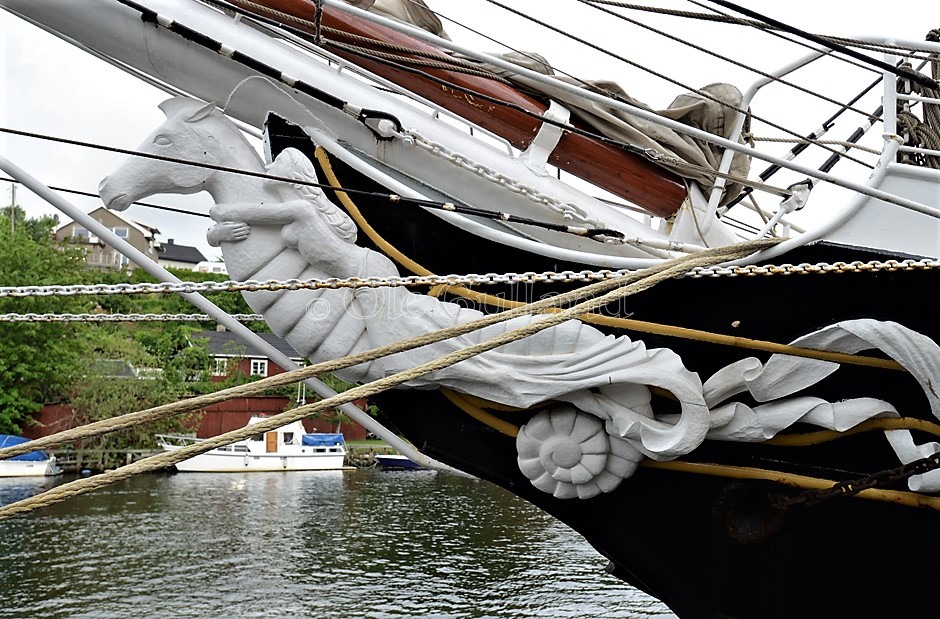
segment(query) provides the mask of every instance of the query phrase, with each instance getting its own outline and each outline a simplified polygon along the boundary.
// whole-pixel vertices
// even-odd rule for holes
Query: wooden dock
[[[85,471],[100,472],[128,464],[149,456],[162,453],[162,449],[136,449],[108,450],[80,449],[71,449],[51,450],[50,453],[55,456],[58,464],[63,472],[70,473]]]
[[[371,442],[367,444],[351,443],[347,444],[346,464],[358,468],[371,468],[376,465],[375,456],[377,454],[385,455],[398,453],[393,448],[383,443],[377,443]]]

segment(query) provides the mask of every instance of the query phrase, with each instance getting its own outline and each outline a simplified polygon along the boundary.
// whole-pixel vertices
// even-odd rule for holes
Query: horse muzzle
[[[110,181],[110,177],[107,177],[100,182],[98,189],[99,196],[108,209],[122,211],[126,209],[133,201],[126,192],[122,192],[115,188]]]

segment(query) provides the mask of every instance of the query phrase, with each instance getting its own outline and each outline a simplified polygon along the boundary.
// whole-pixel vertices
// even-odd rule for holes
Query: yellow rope
[[[444,388],[440,390],[443,395],[454,404],[469,415],[493,429],[498,431],[507,436],[514,438],[518,435],[519,427],[503,420],[490,413],[468,399],[463,394]]]
[[[645,459],[642,466],[667,470],[719,477],[742,479],[757,479],[773,481],[801,489],[827,489],[835,485],[835,481],[756,468],[714,464],[693,463],[680,461],[659,462]],[[827,431],[800,435],[778,437],[766,442],[777,445],[808,445],[845,436],[864,431],[879,430],[918,429],[940,435],[940,426],[923,420],[906,418],[908,419],[878,419],[863,423],[846,432]],[[442,388],[442,393],[453,403],[474,418],[488,426],[512,438],[517,436],[519,428],[485,411],[480,404],[484,400]],[[909,492],[875,489],[867,489],[855,495],[863,499],[894,503],[902,506],[923,507],[940,510],[940,498],[930,497]]]
[[[896,370],[905,370],[896,361],[823,351],[804,349],[772,342],[748,339],[641,321],[590,314],[580,316],[583,321],[637,331],[665,335],[769,352]],[[647,460],[645,465],[699,473],[733,477],[740,471],[742,478],[758,478],[775,480],[802,488],[829,488],[836,482],[764,470],[716,465],[701,465],[678,462],[659,463]],[[767,443],[778,445],[812,444],[873,429],[898,429],[913,427],[940,435],[940,426],[921,420],[878,419],[863,423],[846,432],[824,431],[799,436],[791,435],[776,437]],[[347,194],[337,191],[340,200],[359,226],[375,244],[406,268],[419,275],[432,275],[430,271],[405,255],[380,235],[368,222]],[[442,393],[452,402],[478,421],[510,437],[516,437],[519,428],[487,412],[483,407],[493,408],[493,404],[482,399],[442,389]],[[940,501],[912,493],[870,489],[859,494],[863,498],[940,509]],[[521,303],[470,290],[461,286],[451,287],[441,285],[433,287],[429,294],[436,297],[446,291],[500,308],[520,307]],[[323,148],[317,148],[317,157],[330,184],[335,188],[341,187]],[[553,307],[547,311],[560,311]]]
[[[557,304],[567,303],[604,290],[621,287],[530,324],[416,367],[353,389],[313,404],[296,408],[245,428],[226,433],[174,451],[154,456],[97,476],[64,484],[33,497],[0,508],[0,521],[87,493],[141,473],[162,469],[209,450],[247,438],[255,434],[273,430],[317,412],[372,395],[579,316],[628,295],[639,292],[700,265],[708,265],[735,259],[770,246],[777,241],[765,240],[705,251],[695,255],[667,262],[638,274],[632,274],[619,279],[600,282],[575,291],[416,338],[342,359],[307,367],[250,384],[93,424],[34,441],[27,446],[17,446],[0,450],[0,459],[20,454],[17,448],[33,450],[60,445],[77,438],[113,431],[170,415],[198,409],[206,405],[357,364],[389,354],[449,338],[519,315],[545,310]],[[475,403],[458,395],[464,407],[512,437],[518,429],[487,412]],[[343,191],[336,192],[348,209],[351,202]],[[375,230],[366,224],[362,230],[375,234]],[[415,267],[421,267],[401,255]]]
[[[637,280],[635,273],[622,279],[631,283],[521,327],[415,367],[349,390],[313,404],[299,407],[271,417],[251,426],[223,434],[174,451],[156,455],[96,476],[67,483],[31,497],[0,508],[0,521],[58,503],[78,495],[88,493],[141,473],[162,469],[220,446],[243,440],[254,434],[271,431],[315,413],[362,398],[366,398],[414,379],[450,366],[477,355],[552,327],[630,295],[644,290],[697,266],[722,262],[745,256],[772,245],[772,241],[762,240],[700,252],[694,255],[669,261],[645,271],[643,276]],[[504,319],[523,307],[495,316],[485,317],[467,324],[480,324],[490,318]],[[459,325],[442,331],[452,333],[441,337],[442,332],[436,332],[434,337],[449,338],[468,325]],[[532,304],[533,307],[556,302],[566,294]],[[599,282],[585,288],[591,289],[611,282]],[[336,363],[358,364],[347,358]],[[573,297],[584,293],[584,289],[568,294]],[[312,371],[315,365],[294,372]],[[34,451],[37,447],[34,442],[29,448]],[[376,351],[369,351],[364,355],[374,355]]]
[[[677,461],[660,462],[644,459],[642,466],[686,473],[738,479],[756,479],[772,481],[802,489],[827,489],[835,485],[835,481],[756,468],[714,464]],[[851,430],[843,433],[828,431],[796,436],[784,436],[767,443],[780,445],[806,445],[841,437],[863,431],[879,430],[918,429],[940,435],[940,426],[917,419],[878,419],[860,424]],[[902,506],[923,507],[940,510],[940,498],[926,496],[911,492],[875,489],[868,489],[854,495],[864,499],[894,503]],[[485,411],[462,394],[441,389],[445,396],[470,415],[496,430],[513,438],[518,434],[518,427],[502,420]]]
[[[836,481],[755,468],[677,461],[659,462],[645,459],[640,465],[646,467],[681,472],[736,479],[767,480],[802,489],[828,489],[835,485]],[[876,489],[866,489],[853,496],[865,499],[891,503],[912,507],[924,507],[940,511],[940,498],[917,494],[912,492]]]
[[[460,393],[459,396],[468,403],[478,408],[493,410],[504,412],[524,412],[532,410],[530,409],[522,408],[506,405],[488,400],[484,398],[470,394]],[[549,401],[538,405],[539,409],[552,404]],[[447,390],[446,388],[442,388],[442,391]]]
[[[565,304],[617,286],[641,279],[636,274],[614,280],[609,280],[586,286],[572,292],[542,300],[525,307],[520,307],[420,336],[407,341],[395,343],[354,355],[309,366],[217,392],[108,419],[67,430],[22,444],[0,449],[0,460],[42,449],[52,449],[75,441],[129,428],[175,415],[191,412],[213,404],[248,395],[338,370],[461,335],[519,316],[541,311],[555,304]]]
[[[876,418],[860,423],[852,428],[845,431],[823,430],[815,432],[778,436],[763,442],[767,444],[781,446],[802,446],[819,444],[863,432],[872,431],[917,430],[940,437],[940,425],[929,421],[915,418]]]
[[[580,317],[585,322],[643,333],[661,335],[747,349],[830,361],[838,363],[859,365],[897,370],[904,370],[896,361],[835,352],[812,350],[779,343],[731,336],[710,332],[649,322],[601,315],[591,313]],[[356,223],[375,245],[399,264],[416,275],[429,276],[435,274],[399,250],[372,227],[351,198],[341,190],[341,185],[333,169],[328,154],[321,146],[316,151],[316,157],[322,168],[329,184],[334,188],[339,199]],[[451,286],[439,285],[432,288],[429,295],[437,297],[446,291],[476,302],[502,309],[510,309],[523,306],[523,303],[471,290],[463,286]]]

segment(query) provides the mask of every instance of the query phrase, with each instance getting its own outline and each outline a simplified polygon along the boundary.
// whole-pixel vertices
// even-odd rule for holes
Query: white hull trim
[[[256,454],[240,452],[234,453],[218,453],[208,452],[175,464],[179,472],[239,472],[243,471],[260,472],[289,471],[335,470],[344,468],[344,453],[319,453],[288,455],[274,453],[266,454]],[[164,445],[163,449],[168,452],[178,450],[179,446]]]
[[[0,461],[0,477],[17,477],[50,476],[55,475],[59,472],[54,460],[32,461],[20,461],[9,460],[5,461]]]

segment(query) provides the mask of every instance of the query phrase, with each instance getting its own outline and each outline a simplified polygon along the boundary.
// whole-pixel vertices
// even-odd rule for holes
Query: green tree
[[[0,209],[0,218],[13,225],[14,231],[18,228],[22,229],[27,237],[31,238],[36,241],[40,241],[47,240],[51,235],[53,230],[58,224],[59,220],[57,215],[43,215],[37,218],[28,218],[25,211],[18,205],[14,204]]]
[[[249,307],[241,292],[234,291],[204,292],[204,297],[229,314],[250,314],[254,313]],[[230,277],[218,273],[198,272],[175,269],[170,268],[170,272],[182,280],[201,283],[212,281],[228,281]],[[166,299],[166,311],[172,313],[184,313],[194,311],[193,306],[185,299],[179,295],[174,295]],[[250,321],[243,324],[253,331],[260,333],[270,331],[265,321]],[[213,328],[214,323],[202,323],[198,328]]]
[[[45,403],[58,399],[74,381],[81,368],[81,356],[77,336],[84,327],[80,324],[53,322],[0,322],[0,433],[17,433]],[[66,285],[85,282],[84,262],[79,251],[57,247],[52,237],[53,218],[26,219],[19,207],[12,207],[18,220],[12,227],[7,206],[7,218],[0,218],[0,286]],[[0,313],[81,313],[89,310],[89,301],[80,297],[0,297]]]
[[[145,371],[158,368],[160,359],[124,330],[109,328],[96,328],[89,331],[86,343],[87,350],[97,362],[88,364],[88,370],[78,382],[68,402],[79,426],[177,401],[191,391],[191,374],[175,371]],[[113,452],[115,461],[104,460],[103,464],[108,467],[121,465],[119,452],[128,449],[155,447],[154,435],[159,433],[170,434],[188,431],[197,424],[200,413],[198,412],[176,416],[124,430],[98,436],[84,442],[83,448]]]

